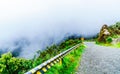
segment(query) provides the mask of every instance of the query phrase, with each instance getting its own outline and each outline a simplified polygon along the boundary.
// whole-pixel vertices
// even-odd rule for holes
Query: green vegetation
[[[34,59],[33,66],[34,67],[40,64],[49,59],[62,52],[75,45],[79,43],[80,43],[82,42],[78,39],[71,39],[67,40],[58,45],[53,45],[49,47],[46,47],[48,48],[44,51],[39,51],[40,56],[38,58]],[[43,59],[43,57],[44,57],[44,58]],[[41,58],[42,58],[42,59],[41,60]]]
[[[107,43],[95,43],[102,46],[107,46],[115,48],[120,48],[120,43],[113,44]]]
[[[113,47],[120,48],[120,43],[117,43],[113,45]]]
[[[13,57],[14,56],[10,53],[6,53],[2,55],[1,54],[0,61],[0,74],[24,74],[22,73],[26,72],[31,69],[42,63],[47,60],[62,52],[67,49],[79,43],[80,43],[82,42],[78,39],[67,39],[67,40],[61,43],[62,44],[55,45],[55,44],[51,46],[46,48],[44,51],[40,51],[40,50],[36,52],[41,55],[38,56],[40,57],[35,57],[34,59],[30,60],[25,59],[21,58],[17,58]]]
[[[96,41],[96,44],[103,46],[112,46],[112,44],[110,43],[105,43]]]
[[[106,42],[109,43],[113,42],[112,41],[112,37],[108,37],[107,39],[106,37]]]
[[[19,74],[23,74],[27,69],[31,68],[31,66],[32,62],[30,60],[26,60],[22,58],[18,58],[12,57],[12,54],[10,53],[5,53],[7,54],[3,54],[0,59],[0,74],[17,74],[15,73]]]
[[[62,65],[60,64],[59,63],[54,66],[44,74],[75,74],[77,68],[79,64],[81,57],[82,52],[83,53],[85,47],[86,46],[82,45],[80,47],[73,51],[68,55],[64,57],[62,61]]]
[[[117,23],[110,26],[109,25],[109,29],[111,30],[113,36],[116,35],[120,35],[120,22],[117,22]]]

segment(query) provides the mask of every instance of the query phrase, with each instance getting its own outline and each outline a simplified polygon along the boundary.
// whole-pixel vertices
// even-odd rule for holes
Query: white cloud
[[[35,49],[31,48],[30,50],[32,51],[36,49],[38,47],[34,44],[39,44],[42,43],[41,46],[46,44],[47,46],[47,40],[48,42],[49,38],[51,38],[55,39],[56,42],[62,39],[66,33],[76,33],[80,34],[87,35],[93,34],[98,32],[101,26],[105,23],[110,25],[118,21],[119,21],[120,17],[119,16],[120,11],[119,6],[120,1],[118,0],[0,0],[0,44],[2,48],[3,43],[9,42],[8,43],[12,42],[17,39],[24,37],[28,39],[32,42],[35,43],[28,47],[34,47],[34,45],[35,45]],[[29,53],[29,51],[25,51],[24,49],[24,51]],[[45,42],[46,40],[46,43],[43,42]]]

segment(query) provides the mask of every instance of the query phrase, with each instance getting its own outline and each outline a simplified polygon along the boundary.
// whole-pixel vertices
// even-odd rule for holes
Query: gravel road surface
[[[102,46],[97,45],[93,42],[86,42],[84,43],[88,46],[87,47],[82,57],[82,59],[80,63],[80,65],[77,72],[75,73],[78,74],[120,74],[120,49],[116,48],[114,48]]]

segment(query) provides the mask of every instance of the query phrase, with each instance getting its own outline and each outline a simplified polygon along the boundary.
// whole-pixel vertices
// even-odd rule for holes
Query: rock
[[[98,42],[106,42],[106,38],[111,35],[110,29],[109,31],[107,24],[106,26],[106,24],[104,24],[101,29],[98,37]]]
[[[116,38],[118,39],[113,39],[112,45],[113,44],[120,43],[120,38]]]

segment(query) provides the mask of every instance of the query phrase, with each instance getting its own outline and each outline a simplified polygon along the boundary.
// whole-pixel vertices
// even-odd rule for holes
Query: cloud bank
[[[16,0],[4,0],[0,1],[0,36],[0,52],[2,53],[10,51],[17,53],[16,56],[17,55],[21,56],[19,57],[29,58],[33,57],[33,56],[37,50],[40,50],[49,45],[53,43],[56,43],[60,41],[64,38],[66,34],[76,34],[86,36],[93,35],[99,32],[99,30],[103,24],[107,24],[110,25],[118,21],[119,21],[120,17],[119,18],[120,9],[118,9],[120,1],[118,0],[110,0],[112,1],[107,0],[103,1],[105,0],[96,1],[98,0],[62,0],[58,1],[54,0]],[[21,53],[18,53],[16,52],[18,51]]]

